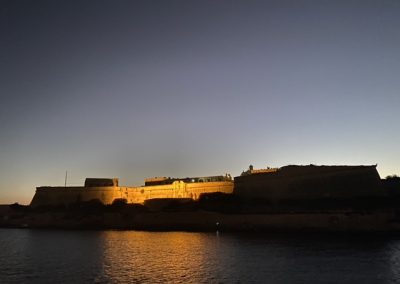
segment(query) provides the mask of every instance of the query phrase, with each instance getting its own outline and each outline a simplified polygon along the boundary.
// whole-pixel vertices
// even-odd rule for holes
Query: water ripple
[[[358,237],[336,238],[285,235],[277,236],[260,235],[171,232],[103,231],[65,231],[0,229],[0,283],[194,283],[356,283],[394,283],[400,280],[400,240],[392,237],[363,238]]]

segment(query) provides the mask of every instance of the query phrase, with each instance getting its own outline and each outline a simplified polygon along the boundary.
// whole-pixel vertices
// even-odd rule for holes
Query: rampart
[[[246,198],[259,198],[272,201],[289,200],[320,199],[328,198],[337,199],[367,197],[379,197],[384,196],[385,192],[382,188],[381,181],[375,165],[371,166],[318,166],[310,165],[308,166],[287,166],[280,168],[276,171],[244,174],[235,178],[234,194]]]
[[[160,198],[190,198],[194,200],[198,199],[202,193],[210,193],[214,192],[233,193],[233,181],[202,182],[188,183],[179,180],[172,183],[173,184],[135,187],[113,186],[94,186],[99,183],[92,179],[84,184],[89,186],[77,187],[37,187],[36,192],[31,203],[32,207],[51,205],[65,205],[94,200],[98,200],[104,204],[111,204],[117,199],[123,199],[130,203],[144,204],[145,200]],[[103,184],[107,184],[107,179],[96,179]],[[118,184],[117,180],[112,184]]]
[[[251,199],[261,199],[276,202],[287,200],[331,199],[342,199],[384,197],[386,192],[382,187],[382,183],[375,166],[310,166],[287,166],[277,169],[256,170],[252,168],[232,181],[229,175],[208,177],[176,179],[166,178],[146,179],[146,186],[133,187],[119,186],[118,179],[86,179],[84,187],[38,187],[31,203],[32,208],[43,205],[65,205],[94,200],[98,200],[105,204],[111,204],[118,199],[126,200],[127,203],[143,204],[147,200],[153,199],[188,198],[195,200],[199,199],[201,194],[218,192],[227,193],[233,193],[240,198]]]

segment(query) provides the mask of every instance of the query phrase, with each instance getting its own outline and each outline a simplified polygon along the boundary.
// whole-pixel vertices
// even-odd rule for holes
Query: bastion
[[[376,169],[376,165],[360,166],[324,166],[308,165],[304,166],[291,165],[278,168],[271,168],[255,170],[252,166],[240,176],[234,178],[234,194],[242,198],[261,199],[278,202],[284,200],[326,199],[342,199],[384,197],[386,193],[383,189],[380,177]]]

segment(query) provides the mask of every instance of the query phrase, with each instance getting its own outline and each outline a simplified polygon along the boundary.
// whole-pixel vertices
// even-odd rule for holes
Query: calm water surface
[[[167,232],[107,231],[60,231],[42,230],[0,229],[0,283],[165,283],[393,283],[400,282],[400,237],[388,237],[342,236],[330,237],[326,235],[319,236],[273,235]]]

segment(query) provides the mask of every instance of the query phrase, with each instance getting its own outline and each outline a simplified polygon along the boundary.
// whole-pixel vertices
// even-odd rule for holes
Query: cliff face
[[[304,200],[305,199],[320,199],[329,198],[340,199],[366,197],[381,197],[386,194],[382,188],[380,178],[375,166],[311,166],[289,166],[283,167],[274,172],[252,174],[235,177],[234,194],[246,198],[260,198],[275,201],[294,199]]]

